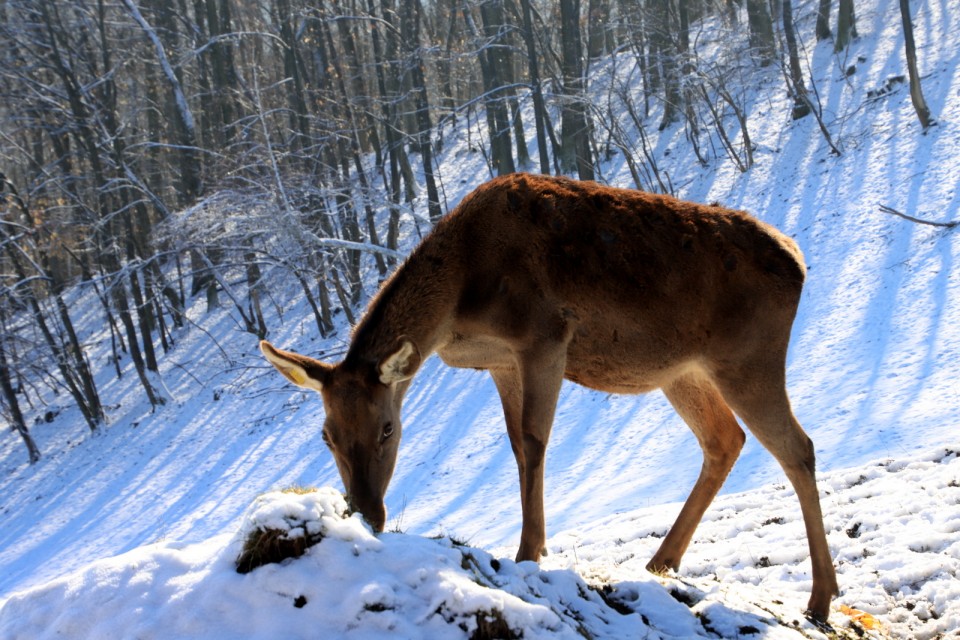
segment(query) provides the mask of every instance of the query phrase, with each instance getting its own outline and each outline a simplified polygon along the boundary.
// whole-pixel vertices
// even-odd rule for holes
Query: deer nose
[[[384,530],[386,518],[385,504],[377,502],[366,506],[366,508],[361,508],[360,511],[364,518],[376,532],[381,532]]]
[[[365,515],[364,517],[374,530],[381,533],[384,530],[386,517],[385,510],[382,508],[375,513],[370,515]]]
[[[358,500],[352,494],[348,494],[344,497],[351,513],[359,512],[371,527],[376,531],[381,532],[384,530],[386,518],[386,509],[383,503]]]

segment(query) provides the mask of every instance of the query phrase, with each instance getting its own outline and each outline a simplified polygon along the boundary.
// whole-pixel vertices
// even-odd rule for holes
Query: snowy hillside
[[[76,636],[101,637],[294,637],[303,630],[362,631],[376,638],[390,628],[433,634],[441,602],[454,620],[446,629],[459,638],[480,610],[501,610],[510,628],[538,638],[582,625],[597,637],[752,637],[818,637],[800,615],[809,589],[809,567],[797,503],[775,462],[751,436],[720,497],[708,512],[677,576],[657,579],[643,569],[700,471],[700,452],[693,437],[660,394],[612,397],[569,385],[562,392],[547,458],[546,505],[550,555],[542,569],[512,563],[520,527],[517,475],[494,385],[482,372],[451,370],[434,358],[425,363],[406,399],[400,459],[387,496],[388,529],[404,532],[375,538],[351,519],[299,560],[238,575],[232,570],[242,515],[261,493],[290,486],[340,487],[337,469],[318,436],[323,412],[317,397],[290,387],[260,358],[254,337],[240,330],[228,307],[207,315],[200,300],[188,313],[201,329],[185,328],[160,368],[169,404],[151,414],[131,374],[118,381],[110,370],[106,343],[92,351],[99,386],[119,401],[103,434],[93,438],[67,402],[31,428],[45,457],[29,467],[21,443],[10,433],[0,443],[0,637]],[[841,588],[831,620],[839,630],[851,619],[842,606],[876,615],[875,637],[954,637],[959,630],[960,496],[960,308],[960,230],[916,224],[880,211],[879,204],[932,221],[960,221],[960,0],[912,3],[924,91],[938,124],[922,134],[904,84],[878,97],[871,94],[905,71],[898,5],[891,0],[857,2],[859,39],[838,59],[827,42],[808,51],[825,116],[844,155],[832,156],[812,117],[793,122],[779,72],[771,68],[749,105],[756,164],[745,174],[721,158],[702,168],[689,151],[681,127],[667,128],[652,144],[680,197],[747,209],[798,240],[810,269],[788,361],[788,384],[795,412],[815,443],[824,511]],[[313,355],[342,353],[347,334],[322,342],[296,289],[275,290],[269,319],[273,344]],[[441,168],[451,205],[489,175],[464,135],[448,134]],[[73,298],[78,318],[94,341],[104,336],[96,305]],[[615,155],[602,167],[605,182],[631,187],[629,170]],[[623,70],[611,61],[591,71],[594,87]],[[421,536],[448,535],[480,550]],[[612,589],[607,602],[584,584]],[[338,597],[339,606],[316,606],[327,597]]]
[[[263,495],[250,508],[240,535],[223,534],[194,545],[168,541],[144,546],[11,598],[0,613],[0,634],[5,638],[338,638],[455,638],[468,637],[527,638],[823,638],[827,635],[800,616],[810,583],[803,526],[792,503],[793,496],[780,485],[720,498],[705,520],[680,577],[656,577],[643,569],[673,515],[670,507],[644,509],[556,536],[541,566],[528,562],[517,564],[447,538],[426,538],[396,532],[374,536],[358,516],[345,517],[346,503],[332,488],[310,493]],[[880,460],[854,471],[824,474],[828,535],[837,552],[838,575],[846,590],[842,603],[832,621],[842,637],[932,638],[950,634],[960,628],[960,454],[942,449],[906,461]],[[235,569],[246,534],[260,527],[318,540],[301,558],[262,566],[242,576]]]

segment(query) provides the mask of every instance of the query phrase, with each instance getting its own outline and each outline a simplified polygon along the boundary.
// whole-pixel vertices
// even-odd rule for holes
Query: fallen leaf
[[[856,609],[850,607],[846,605],[840,605],[840,612],[849,617],[855,622],[859,624],[865,629],[870,630],[879,629],[881,625],[879,621],[869,613]]]

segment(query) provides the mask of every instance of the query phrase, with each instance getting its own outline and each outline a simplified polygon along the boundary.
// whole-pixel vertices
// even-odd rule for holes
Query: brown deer
[[[322,394],[326,415],[322,438],[332,452],[351,501],[377,531],[387,518],[383,499],[394,468],[401,432],[400,410],[403,397],[423,360],[435,351],[447,365],[489,370],[501,397],[509,439],[518,464],[523,520],[517,560],[538,560],[545,547],[543,483],[545,452],[563,379],[609,393],[640,393],[660,388],[696,436],[703,451],[702,471],[677,519],[647,567],[652,571],[676,570],[696,528],[738,456],[745,438],[734,413],[776,458],[798,494],[812,560],[813,586],[808,606],[811,617],[824,622],[838,588],[824,529],[815,477],[814,446],[792,413],[785,386],[785,358],[806,271],[801,251],[789,237],[743,212],[686,202],[669,197],[556,177],[515,174],[491,180],[466,196],[383,285],[355,329],[346,358],[335,366],[260,343],[264,355],[289,381]]]

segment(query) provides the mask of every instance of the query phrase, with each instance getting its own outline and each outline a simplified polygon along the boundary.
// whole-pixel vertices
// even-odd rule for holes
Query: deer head
[[[364,365],[327,364],[306,356],[277,349],[264,340],[259,345],[267,360],[286,378],[298,386],[319,392],[322,397],[326,415],[322,435],[323,440],[333,454],[351,506],[362,514],[375,530],[382,531],[386,520],[384,497],[395,466],[401,434],[400,408],[403,396],[422,359],[416,345],[410,339],[400,338],[392,351],[377,362]]]

